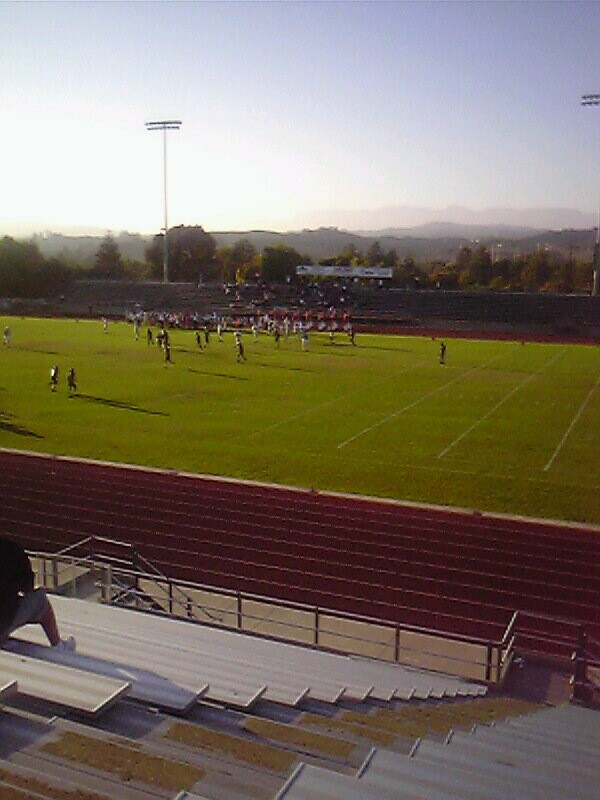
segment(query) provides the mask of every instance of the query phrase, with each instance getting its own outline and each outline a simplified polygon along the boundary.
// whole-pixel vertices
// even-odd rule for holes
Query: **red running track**
[[[516,609],[583,622],[593,638],[600,639],[599,603],[600,597],[600,531],[596,528],[492,516],[273,487],[2,451],[0,455],[0,530],[22,541],[27,548],[54,551],[93,534],[129,542],[171,577],[415,625],[498,639]],[[536,623],[551,633],[555,626]]]

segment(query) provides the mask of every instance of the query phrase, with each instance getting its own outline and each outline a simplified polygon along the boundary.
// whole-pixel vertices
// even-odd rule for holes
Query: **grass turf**
[[[428,338],[358,335],[356,348],[340,333],[332,345],[327,335],[311,334],[309,352],[302,352],[299,339],[282,337],[279,350],[270,336],[244,334],[247,362],[237,363],[232,333],[226,333],[222,344],[213,333],[208,348],[198,349],[193,331],[171,331],[173,365],[165,365],[162,350],[146,344],[144,327],[137,342],[128,323],[110,323],[107,334],[99,321],[2,318],[0,324],[11,328],[12,344],[0,350],[0,446],[303,486],[528,515],[600,523],[599,479],[600,348],[594,346],[447,339],[446,365],[438,364],[439,342]],[[79,392],[69,398],[65,378],[70,365],[76,368]],[[59,390],[51,394],[48,373],[54,362],[60,366]]]

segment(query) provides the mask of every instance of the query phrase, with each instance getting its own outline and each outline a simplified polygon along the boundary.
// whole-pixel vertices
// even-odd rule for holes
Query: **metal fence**
[[[51,591],[74,597],[87,597],[101,602],[215,627],[229,629],[331,651],[363,656],[446,673],[499,686],[504,681],[516,652],[521,628],[526,619],[541,616],[516,611],[499,640],[456,634],[347,613],[341,611],[169,578],[143,557],[129,544],[99,537],[89,537],[57,553],[30,552],[38,582]],[[565,635],[560,640],[541,636],[540,649],[559,643],[575,652],[581,639],[581,625],[564,619]],[[600,661],[592,660],[599,667]]]

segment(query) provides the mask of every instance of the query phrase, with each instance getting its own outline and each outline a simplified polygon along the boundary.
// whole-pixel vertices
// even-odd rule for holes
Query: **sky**
[[[402,206],[443,210],[455,205],[477,210],[489,208],[572,208],[594,213],[600,204],[600,107],[582,107],[581,94],[600,92],[600,2],[368,2],[254,2],[32,2],[0,2],[0,234],[19,235],[34,231],[106,230],[156,233],[164,226],[163,133],[145,130],[146,120],[181,119],[181,129],[167,133],[168,225],[201,225],[208,230],[288,230],[325,225],[360,228],[377,219],[402,224]]]

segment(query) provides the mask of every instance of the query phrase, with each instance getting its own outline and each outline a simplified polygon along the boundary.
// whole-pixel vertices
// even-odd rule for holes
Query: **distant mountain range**
[[[283,232],[265,230],[237,231],[211,231],[219,247],[230,246],[241,239],[249,239],[260,253],[266,246],[284,244],[315,260],[336,256],[349,244],[364,252],[377,240],[385,251],[395,249],[401,258],[411,256],[417,261],[452,260],[462,245],[474,246],[478,243],[502,248],[501,252],[508,254],[527,252],[542,246],[586,256],[591,253],[595,239],[594,225],[598,224],[593,214],[567,208],[531,209],[493,209],[475,210],[457,206],[441,209],[407,206],[398,206],[374,210],[322,212],[309,215],[322,219],[333,218],[337,220],[336,226],[297,229]],[[61,232],[34,233],[33,238],[45,256],[61,256],[82,264],[90,264],[106,231],[100,229],[66,228]],[[124,257],[130,259],[143,260],[152,235],[122,232],[113,234]],[[4,223],[0,230],[19,238],[19,233],[11,234]]]
[[[330,228],[283,233],[263,231],[229,232],[212,232],[219,247],[230,246],[242,238],[250,240],[259,252],[266,246],[284,244],[315,260],[335,256],[350,244],[363,254],[377,240],[385,252],[394,248],[400,258],[413,257],[417,262],[450,261],[454,259],[461,246],[476,247],[480,243],[508,256],[531,252],[539,247],[587,258],[592,256],[596,233],[594,229],[555,231],[485,225],[440,225],[429,225],[401,231],[397,233],[386,230],[359,233]]]
[[[580,229],[590,228],[597,224],[597,215],[571,208],[502,208],[472,209],[461,206],[451,206],[441,209],[403,205],[376,209],[323,211],[310,213],[295,220],[294,228],[314,228],[325,224],[357,232],[388,231],[394,235],[405,235],[405,231],[430,225],[489,226],[489,227],[506,226],[513,228],[527,228],[539,230]]]
[[[293,248],[306,257],[315,260],[336,256],[349,245],[364,253],[376,240],[386,252],[394,248],[400,258],[412,257],[418,262],[453,260],[462,245],[474,247],[481,243],[509,256],[532,251],[542,247],[586,257],[591,256],[595,239],[595,230],[550,231],[520,230],[487,226],[456,226],[444,235],[435,236],[435,231],[426,225],[426,230],[410,229],[400,236],[392,235],[385,231],[360,234],[331,228],[283,233],[263,231],[212,232],[218,247],[232,246],[242,238],[252,242],[258,252],[269,246],[285,245]],[[32,237],[46,257],[58,256],[77,263],[91,264],[102,240],[103,236],[84,236],[72,237],[59,234],[46,234]],[[136,234],[122,233],[114,236],[122,254],[127,259],[144,261],[146,249],[153,237]]]

